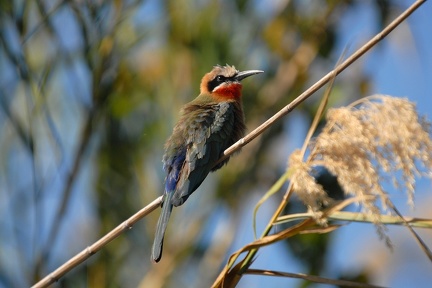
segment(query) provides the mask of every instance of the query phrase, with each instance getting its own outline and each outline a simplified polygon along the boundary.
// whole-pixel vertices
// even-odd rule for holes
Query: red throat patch
[[[221,100],[229,100],[227,99],[234,100],[239,100],[241,96],[242,85],[239,83],[232,83],[228,85],[224,85],[218,88],[212,93],[214,97],[215,97]]]

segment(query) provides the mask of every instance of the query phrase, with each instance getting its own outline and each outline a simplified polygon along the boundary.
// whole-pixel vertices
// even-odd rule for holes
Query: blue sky
[[[386,94],[399,97],[405,97],[416,103],[419,113],[432,120],[432,36],[430,28],[432,24],[432,3],[428,1],[406,21],[344,73],[349,73],[349,69],[358,66],[370,76],[372,84],[372,94]],[[389,234],[395,247],[392,253],[379,238],[372,225],[362,224],[351,224],[334,232],[334,238],[328,259],[327,274],[321,276],[332,277],[336,271],[358,271],[367,266],[374,278],[372,284],[394,287],[428,287],[432,281],[431,264],[407,229],[402,227],[389,227]],[[375,10],[369,1],[358,1],[349,11],[345,11],[342,22],[338,24],[340,36],[335,60],[347,46],[347,56],[348,56],[378,32],[377,24],[373,22]],[[406,196],[397,191],[391,191],[391,198],[404,215],[422,217],[432,217],[428,203],[432,203],[430,179],[418,179],[416,194],[416,207],[413,211],[406,206]],[[301,264],[293,261],[286,250],[274,245],[261,252],[252,267],[273,269],[294,272],[303,272]],[[298,280],[252,276],[245,276],[238,287],[285,287],[293,285]],[[250,241],[252,232],[250,221],[254,205],[260,198],[260,194],[254,194],[256,199],[250,199],[249,208],[244,214],[245,220],[240,225],[245,230],[238,234],[245,236],[235,242],[233,247],[241,247]],[[268,219],[278,203],[269,202],[261,211],[260,219]],[[431,231],[417,230],[429,247],[432,247],[432,235]],[[305,132],[298,126],[286,137],[300,139]],[[399,1],[401,10],[409,6],[412,1]],[[313,287],[329,286],[317,284]],[[290,120],[297,123],[303,123],[301,121]],[[263,226],[266,222],[257,224]],[[396,16],[399,11],[394,11]]]
[[[408,98],[417,104],[418,111],[432,121],[432,16],[432,4],[429,0],[405,22],[340,76],[344,77],[356,69],[360,69],[370,76],[372,94],[376,93]],[[335,276],[335,271],[344,270],[348,271],[368,267],[374,275],[373,284],[395,287],[426,287],[432,280],[431,265],[411,235],[402,227],[391,227],[389,231],[395,246],[394,253],[390,252],[376,234],[373,226],[365,224],[351,224],[335,232],[325,277]],[[89,76],[78,60],[74,67],[61,71],[54,82],[67,87],[70,94],[65,96],[71,101],[58,100],[57,106],[67,102],[58,112],[64,121],[57,123],[63,142],[65,163],[48,186],[46,195],[52,195],[63,187],[65,176],[70,168],[81,123],[76,121],[77,117],[82,111],[81,102],[91,105],[90,85]],[[346,48],[348,56],[378,32],[373,1],[354,1],[354,5],[344,13],[340,23],[336,23],[339,29],[338,45],[333,56],[335,62]],[[66,214],[67,228],[79,223],[83,235],[95,236],[95,229],[98,225],[94,209],[95,203],[90,199],[94,183],[95,159],[87,158],[84,163],[72,198],[71,213]],[[280,270],[290,272],[304,272],[302,265],[293,259],[283,244],[276,244],[262,250],[252,267]],[[411,211],[404,203],[407,197],[399,193],[392,193],[392,199],[404,215],[432,218],[430,207],[432,201],[431,184],[430,180],[420,179],[417,184],[416,209]],[[232,246],[233,251],[252,241],[252,215],[254,206],[268,187],[256,187],[242,207],[242,218],[239,222],[240,231]],[[289,149],[285,149],[279,156],[284,166],[289,152],[301,146],[308,127],[306,117],[300,112],[296,110],[283,120],[286,125],[286,139],[290,139]],[[54,18],[62,31],[57,31],[64,46],[72,51],[81,45],[76,26],[66,12]],[[245,276],[238,287],[286,287],[298,282],[298,280],[272,277]],[[146,1],[136,16],[137,25],[144,26],[162,22],[160,1]],[[272,198],[260,210],[258,220],[258,231],[263,228],[272,214],[278,202]],[[59,244],[54,254],[59,255],[58,259],[69,257],[70,251],[79,251],[89,244],[90,239],[78,239],[73,241],[73,246],[66,252]],[[16,178],[31,174],[31,167],[25,164],[28,159],[17,158],[10,161]],[[256,1],[256,9],[262,12],[262,17],[270,17],[283,1],[275,1],[270,2]],[[47,197],[44,202],[44,224],[48,225],[59,200],[54,197]],[[7,232],[12,235],[8,210],[16,207],[4,200],[1,213]],[[41,154],[52,158],[44,173],[57,166],[49,144],[41,149]],[[191,210],[194,204],[204,199],[196,196],[176,212],[181,216]],[[229,215],[221,209],[214,212],[215,222],[222,223],[229,220]],[[19,277],[21,272],[18,261],[10,261],[8,269]],[[432,232],[418,230],[428,246],[432,247]],[[399,11],[393,11],[393,19],[413,1],[395,1],[400,7]],[[77,233],[73,230],[61,232],[62,238],[57,243],[69,243],[71,233]],[[147,45],[163,45],[163,36],[159,35]],[[70,87],[70,78],[74,75],[79,78],[80,86]],[[11,78],[13,73],[5,70],[2,86]],[[2,255],[2,259],[18,259],[11,253]],[[212,185],[212,176],[204,182],[203,186]],[[0,189],[7,190],[7,183],[0,183]],[[43,227],[40,235],[46,235],[47,227]],[[63,263],[51,263],[53,269]],[[43,244],[46,239],[37,239]],[[26,166],[27,172],[21,169]],[[0,197],[8,197],[0,193]],[[163,33],[163,27],[158,29]],[[143,257],[146,262],[149,257]],[[158,157],[157,164],[161,164]],[[251,130],[255,127],[247,127]]]

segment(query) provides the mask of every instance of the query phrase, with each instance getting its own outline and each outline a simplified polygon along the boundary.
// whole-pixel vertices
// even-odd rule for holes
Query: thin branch
[[[40,15],[42,19],[40,20],[38,24],[34,25],[34,28],[25,35],[22,39],[21,44],[24,45],[28,42],[29,39],[43,27],[45,26],[49,19],[50,18],[58,11],[62,8],[62,6],[68,1],[64,0],[58,3],[57,3],[55,7],[53,7],[50,11],[46,11]],[[40,4],[37,0],[38,7],[40,10]]]
[[[79,264],[83,262],[91,256],[96,253],[100,250],[106,245],[120,235],[125,231],[131,229],[134,224],[160,206],[162,201],[162,195],[155,200],[140,210],[132,216],[112,230],[110,232],[90,246],[83,250],[54,271],[32,286],[32,288],[37,288],[46,287],[53,283],[57,281],[64,275]]]
[[[219,163],[250,142],[261,134],[277,121],[290,112],[301,103],[326,84],[333,78],[338,75],[383,39],[400,24],[419,7],[427,0],[418,0],[408,8],[385,28],[348,58],[342,63],[336,67],[308,89],[270,118],[247,135],[235,143],[230,147],[224,151],[224,156],[217,162]]]
[[[419,228],[423,228],[432,229],[432,219],[424,218],[411,217],[405,216],[401,218],[400,216],[384,215],[380,215],[380,222],[385,225],[395,225],[399,226],[404,225]],[[326,218],[330,221],[343,221],[365,223],[373,224],[375,220],[374,216],[362,213],[343,211],[336,211],[327,215]],[[313,213],[309,212],[303,213],[297,213],[283,216],[279,217],[273,225],[279,225],[285,223],[302,220],[314,217]]]
[[[63,190],[61,203],[59,207],[56,212],[55,216],[54,221],[49,231],[47,240],[42,252],[36,262],[37,269],[41,269],[44,259],[49,258],[49,253],[53,244],[55,243],[59,231],[61,227],[61,222],[62,222],[72,193],[72,189],[76,178],[79,172],[79,168],[83,159],[87,146],[90,141],[93,124],[93,116],[89,114],[86,121],[85,126],[81,134],[81,138],[78,150],[74,159],[72,167],[69,173],[67,178],[65,187]]]
[[[425,0],[418,0],[409,7],[379,33],[360,48],[341,64],[337,66],[331,71],[308,89],[290,103],[250,133],[225,150],[224,155],[218,162],[222,161],[230,155],[251,141],[265,131],[275,122],[287,114],[327,83],[339,74],[383,39],[417,9],[427,1]],[[254,254],[259,250],[250,250],[247,255],[241,263],[242,268],[237,277],[231,278],[233,282],[232,282],[227,286],[233,287],[240,281],[242,273],[251,265]],[[286,205],[290,194],[291,189],[288,189],[279,206],[270,220],[264,232],[262,237],[266,237],[270,232],[269,226],[276,220]],[[227,266],[223,269],[215,281],[212,287],[223,287],[225,275],[229,274],[230,267],[233,263],[228,262]]]
[[[72,167],[67,177],[65,186],[62,193],[61,203],[58,209],[49,233],[48,240],[45,245],[39,258],[36,262],[36,269],[41,269],[44,260],[49,258],[50,249],[58,238],[59,232],[68,207],[69,200],[73,192],[73,186],[78,175],[81,164],[84,159],[85,153],[92,137],[92,133],[103,116],[103,109],[107,99],[111,93],[117,74],[117,62],[114,58],[112,50],[107,55],[103,55],[97,62],[99,64],[95,67],[90,56],[90,53],[86,53],[88,66],[92,68],[93,74],[92,84],[93,106],[88,112],[87,117],[81,135],[77,152],[73,161]],[[86,31],[87,27],[85,23],[81,23],[83,31]],[[85,38],[86,42],[89,39]]]
[[[432,253],[430,249],[428,248],[426,244],[421,238],[415,231],[412,227],[405,219],[403,216],[396,207],[389,199],[387,202],[387,203],[394,211],[400,218],[404,223],[404,224],[408,229],[418,243],[420,247],[432,263]]]
[[[273,276],[293,278],[301,279],[309,281],[316,283],[321,283],[325,284],[336,285],[346,287],[361,287],[374,288],[381,287],[383,286],[378,286],[365,283],[360,283],[351,281],[334,279],[326,278],[318,276],[304,274],[302,273],[291,273],[287,272],[275,271],[256,269],[249,269],[244,272],[244,274],[258,275],[269,276]]]

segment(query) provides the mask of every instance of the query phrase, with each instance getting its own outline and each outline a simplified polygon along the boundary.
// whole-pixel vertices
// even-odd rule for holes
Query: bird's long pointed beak
[[[237,74],[235,77],[236,80],[239,81],[240,81],[250,76],[257,74],[263,73],[265,71],[259,70],[248,70],[246,71],[242,71],[238,73]]]

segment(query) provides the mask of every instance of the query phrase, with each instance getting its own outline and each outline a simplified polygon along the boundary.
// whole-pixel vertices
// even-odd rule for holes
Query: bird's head
[[[204,76],[201,82],[200,89],[201,94],[209,94],[219,100],[225,101],[228,100],[240,100],[241,95],[242,84],[239,82],[245,78],[257,74],[264,72],[260,70],[250,70],[239,72],[241,71],[236,70],[234,66],[228,66],[230,65],[223,66],[217,65],[208,73]]]

